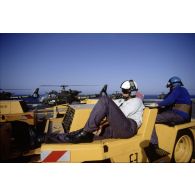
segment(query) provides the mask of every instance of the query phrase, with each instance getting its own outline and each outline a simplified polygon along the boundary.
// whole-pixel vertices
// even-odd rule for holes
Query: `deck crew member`
[[[174,76],[170,78],[166,86],[166,87],[170,89],[169,93],[165,96],[164,100],[158,103],[158,105],[161,109],[161,107],[165,107],[166,108],[161,110],[159,109],[159,112],[156,119],[156,123],[161,124],[166,124],[172,126],[183,123],[188,122],[191,120],[191,107],[192,103],[190,97],[190,96],[186,88],[183,87],[183,83],[179,77]],[[156,144],[158,144],[158,141],[155,129],[154,130],[152,136],[152,138],[151,143]]]
[[[68,142],[73,143],[92,142],[94,139],[94,132],[98,130],[100,126],[103,119],[106,118],[108,123],[102,131],[100,135],[99,135],[101,139],[108,138],[129,138],[133,136],[137,133],[138,128],[142,125],[142,118],[144,107],[142,100],[140,98],[136,97],[136,93],[138,89],[135,81],[131,80],[126,80],[120,85],[122,92],[123,98],[117,100],[113,100],[107,96],[102,96],[94,107],[83,129],[75,131],[71,133],[67,134],[59,134],[52,137],[52,136],[49,137],[48,142]]]

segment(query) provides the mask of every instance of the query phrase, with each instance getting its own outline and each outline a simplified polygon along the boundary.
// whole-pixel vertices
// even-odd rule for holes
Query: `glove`
[[[152,103],[147,105],[150,107],[158,107],[158,104],[156,103]]]

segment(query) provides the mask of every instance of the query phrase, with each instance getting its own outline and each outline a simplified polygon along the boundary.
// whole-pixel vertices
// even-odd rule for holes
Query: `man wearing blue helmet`
[[[164,109],[159,109],[159,112],[156,119],[156,123],[162,124],[166,124],[171,126],[188,122],[191,120],[191,106],[192,102],[191,101],[190,96],[186,88],[183,87],[183,83],[179,77],[174,76],[170,78],[166,86],[166,87],[170,89],[169,93],[165,96],[164,100],[159,103],[158,104],[159,107]],[[154,129],[152,136],[152,141],[150,141],[154,144],[158,144],[158,141],[155,130]]]

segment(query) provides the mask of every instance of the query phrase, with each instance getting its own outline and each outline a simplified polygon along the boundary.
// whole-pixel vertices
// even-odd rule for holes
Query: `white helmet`
[[[123,93],[130,93],[131,96],[136,96],[136,92],[138,91],[138,87],[136,82],[133,80],[127,80],[123,82],[120,87],[121,88]]]

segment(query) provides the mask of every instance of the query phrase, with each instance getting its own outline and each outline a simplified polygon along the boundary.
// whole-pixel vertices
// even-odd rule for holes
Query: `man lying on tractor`
[[[45,142],[48,143],[87,143],[91,142],[95,139],[116,138],[129,138],[136,135],[138,129],[142,123],[142,118],[144,107],[142,100],[138,97],[135,96],[138,90],[137,83],[133,80],[126,80],[120,86],[123,94],[123,98],[114,101],[106,95],[101,97],[97,103],[94,107],[84,127],[84,128],[69,133],[65,133],[57,134],[52,133],[46,136]],[[107,123],[102,129],[102,130],[98,137],[94,136],[94,132],[100,129],[102,122],[106,118]]]

